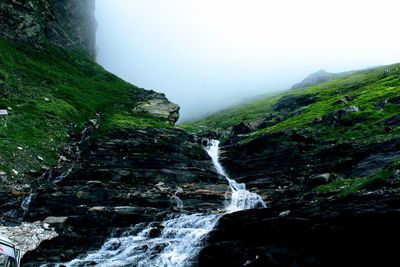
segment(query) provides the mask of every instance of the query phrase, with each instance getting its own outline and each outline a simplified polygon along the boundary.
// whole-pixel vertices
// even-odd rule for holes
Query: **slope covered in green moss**
[[[345,76],[316,86],[287,91],[273,96],[268,96],[264,98],[219,112],[204,119],[187,123],[181,126],[191,131],[197,132],[203,129],[210,129],[220,131],[230,130],[230,127],[237,125],[242,122],[248,123],[252,131],[245,140],[249,141],[256,137],[268,132],[277,132],[290,129],[305,129],[316,132],[321,137],[328,140],[332,139],[339,140],[359,139],[366,140],[378,138],[387,138],[394,134],[399,134],[400,127],[395,118],[400,112],[400,64],[359,71]],[[300,98],[312,98],[310,103],[295,103]]]
[[[149,126],[170,127],[171,123],[159,118],[155,118],[148,114],[141,114],[132,112],[138,96],[145,91],[122,80],[106,71],[85,54],[77,52],[69,52],[51,45],[44,50],[30,49],[0,38],[0,109],[8,110],[9,115],[0,117],[0,171],[3,175],[20,179],[31,169],[37,170],[44,166],[52,166],[58,159],[59,150],[70,141],[70,134],[81,131],[85,124],[99,112],[104,114],[103,131]]]
[[[266,180],[266,187],[286,186],[290,180],[292,189],[299,185],[303,187],[299,192],[303,193],[308,191],[321,194],[337,194],[342,196],[384,187],[388,190],[398,190],[400,178],[398,145],[400,138],[400,64],[386,66],[353,72],[329,81],[310,87],[291,90],[264,98],[222,111],[201,120],[187,123],[181,126],[199,135],[215,136],[215,131],[226,143],[225,164],[232,174],[247,180],[258,179],[259,183],[263,182],[264,177],[275,177]],[[322,178],[316,183],[312,182],[315,177]],[[315,185],[321,183],[320,187]]]

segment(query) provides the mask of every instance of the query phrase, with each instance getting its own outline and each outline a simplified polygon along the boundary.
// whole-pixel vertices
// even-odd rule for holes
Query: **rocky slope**
[[[274,205],[267,209],[244,211],[224,216],[209,237],[208,244],[201,252],[199,258],[199,266],[240,266],[248,260],[256,261],[253,266],[271,266],[275,267],[288,266],[308,267],[329,266],[397,266],[400,259],[397,250],[397,241],[400,236],[398,225],[400,221],[399,204],[400,194],[384,194],[380,193],[343,199],[334,199],[325,201],[318,205],[305,201],[298,200],[282,205]]]
[[[93,1],[35,0],[27,1],[7,0],[0,3],[0,188],[0,223],[13,227],[24,221],[13,233],[26,229],[49,230],[52,238],[24,256],[23,265],[28,266],[67,261],[101,246],[107,237],[140,231],[150,221],[154,227],[150,234],[157,237],[161,230],[160,222],[169,214],[217,211],[222,207],[228,185],[215,171],[210,159],[201,146],[203,140],[174,125],[179,116],[179,106],[170,102],[164,95],[133,86],[112,75],[93,62],[94,44]],[[320,82],[314,86],[296,89],[250,103],[183,126],[195,135],[223,139],[221,159],[231,177],[247,184],[249,189],[262,195],[269,205],[267,209],[243,211],[223,216],[210,236],[198,259],[198,266],[230,265],[239,266],[259,255],[255,262],[258,266],[394,266],[398,263],[397,248],[400,203],[399,198],[400,182],[399,65],[394,65],[354,72]]]
[[[214,170],[209,157],[193,136],[173,126],[179,117],[179,106],[168,101],[165,95],[135,87],[107,72],[93,61],[94,45],[93,1],[34,0],[30,1],[4,1],[0,3],[0,96],[0,201],[0,223],[14,228],[1,228],[11,233],[18,233],[22,241],[30,238],[30,230],[37,224],[39,230],[54,228],[49,238],[57,236],[51,240],[43,242],[34,252],[28,252],[23,259],[23,265],[31,266],[67,260],[100,246],[112,233],[117,234],[137,223],[158,222],[171,213],[217,210],[222,206],[227,186]],[[38,238],[35,247],[42,240],[48,238]],[[28,229],[26,233],[20,233],[19,229]]]
[[[138,223],[162,221],[167,214],[183,212],[205,212],[222,207],[227,184],[215,172],[207,155],[200,145],[194,142],[193,137],[178,129],[141,128],[135,131],[131,130],[94,137],[90,144],[85,145],[80,157],[72,171],[61,180],[56,177],[48,184],[37,189],[37,193],[24,220],[33,221],[44,221],[55,227],[59,236],[49,241],[43,242],[41,246],[32,253],[28,253],[24,258],[24,266],[36,266],[41,263],[61,262],[71,259],[92,249],[99,248],[111,234],[121,232]]]
[[[239,266],[252,259],[258,266],[396,266],[398,259],[395,241],[399,234],[397,227],[399,221],[400,155],[400,127],[397,121],[400,110],[398,95],[400,89],[399,66],[394,65],[350,73],[322,84],[306,88],[293,90],[220,112],[202,120],[185,124],[185,128],[201,136],[217,136],[224,140],[220,159],[231,177],[246,184],[255,191],[259,192],[269,203],[269,209],[254,211],[245,211],[224,216],[217,225],[199,259],[200,266],[228,265]]]
[[[396,120],[400,111],[400,107],[397,100],[400,89],[399,66],[394,65],[368,70],[353,72],[326,83],[303,89],[294,90],[221,112],[202,120],[183,125],[189,130],[201,135],[211,136],[213,132],[225,140],[221,160],[233,178],[257,187],[268,195],[271,201],[277,201],[285,196],[299,196],[309,193],[321,192],[335,194],[349,194],[376,188],[372,184],[379,184],[386,190],[397,190],[399,184],[395,173],[399,165],[400,128]]]

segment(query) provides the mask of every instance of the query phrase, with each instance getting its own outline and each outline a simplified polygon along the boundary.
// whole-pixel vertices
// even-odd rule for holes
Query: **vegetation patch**
[[[400,186],[400,159],[398,159],[385,168],[369,176],[360,178],[350,179],[339,179],[332,182],[328,184],[317,187],[312,191],[319,193],[326,193],[340,196],[345,197],[350,195],[377,189],[383,186],[394,188],[395,190],[399,190]]]
[[[396,96],[400,95],[400,64],[393,65],[352,72],[321,84],[306,88],[301,88],[272,95],[219,112],[200,120],[185,123],[180,126],[192,132],[197,133],[210,131],[229,132],[230,128],[243,122],[247,123],[253,127],[253,131],[242,138],[240,143],[246,143],[268,133],[292,130],[296,131],[305,129],[324,141],[329,142],[374,142],[400,136],[400,125],[398,117],[400,113],[400,105],[397,100]],[[310,95],[316,99],[302,105],[292,106],[278,105],[284,101],[287,104],[303,98],[307,99]]]
[[[105,70],[84,53],[78,51],[68,52],[60,48],[49,45],[46,49],[36,50],[10,42],[0,38],[0,109],[7,109],[9,115],[0,117],[0,173],[4,173],[7,177],[24,180],[30,169],[37,170],[44,166],[50,166],[56,163],[60,150],[69,142],[71,134],[80,131],[88,120],[94,117],[97,112],[102,112],[105,116],[105,121],[104,131],[122,128],[155,127],[168,127],[167,123],[159,119],[147,116],[142,118],[142,114],[131,114],[136,102],[136,98],[143,90],[128,83],[111,74]]]

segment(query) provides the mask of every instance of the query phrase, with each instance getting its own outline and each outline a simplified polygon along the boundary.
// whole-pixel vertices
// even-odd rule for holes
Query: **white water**
[[[87,266],[94,262],[99,266],[122,267],[127,266],[150,267],[180,267],[191,266],[194,259],[202,247],[202,242],[207,235],[214,227],[222,215],[212,214],[183,214],[169,218],[162,223],[162,230],[160,236],[151,238],[149,234],[157,228],[157,224],[151,223],[146,228],[135,235],[127,234],[126,236],[108,239],[101,249],[81,259],[76,259],[62,265],[70,267]],[[225,203],[226,212],[230,212],[266,206],[261,197],[246,190],[245,184],[241,184],[229,178],[221,165],[219,161],[219,141],[212,140],[207,148],[208,153],[212,159],[217,172],[226,178],[232,191],[231,196]],[[177,207],[181,209],[183,205],[179,198],[175,194]]]
[[[245,183],[239,183],[229,178],[229,177],[222,166],[219,160],[219,140],[211,140],[207,150],[208,153],[212,159],[215,167],[218,173],[224,176],[228,182],[228,183],[232,192],[231,198],[226,201],[225,208],[228,213],[248,209],[266,207],[266,205],[260,196],[255,193],[249,192],[246,188]]]

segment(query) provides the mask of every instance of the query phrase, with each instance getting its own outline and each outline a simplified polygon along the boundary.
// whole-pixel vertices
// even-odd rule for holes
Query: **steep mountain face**
[[[228,187],[224,179],[217,172],[201,144],[207,143],[204,137],[222,139],[221,161],[231,177],[247,184],[248,188],[268,202],[268,208],[224,214],[211,234],[198,258],[198,266],[239,266],[251,259],[260,266],[397,266],[400,216],[400,118],[400,65],[395,65],[350,73],[329,80],[317,78],[312,87],[296,89],[250,103],[182,126],[186,131],[174,125],[179,117],[179,106],[169,101],[165,95],[142,89],[122,81],[93,62],[94,44],[93,1],[35,0],[25,1],[7,0],[0,3],[0,200],[0,224],[15,226],[22,222],[36,222],[39,227],[47,225],[55,229],[50,234],[52,238],[24,256],[22,263],[27,266],[65,262],[99,248],[108,237],[135,234],[150,226],[149,238],[157,238],[163,229],[162,223],[169,215],[218,212],[222,207]],[[32,239],[30,231],[18,235],[19,239]],[[97,261],[89,261],[86,265],[95,265]]]
[[[93,21],[94,1],[35,0],[27,1],[10,1],[0,2],[0,182],[0,224],[12,227],[23,222],[35,222],[40,227],[47,223],[57,232],[47,235],[56,238],[42,243],[36,250],[25,255],[22,262],[24,266],[37,266],[47,263],[67,261],[90,250],[99,248],[112,233],[117,234],[129,229],[132,224],[161,221],[168,215],[181,213],[206,212],[222,207],[227,186],[225,181],[216,173],[211,160],[203,148],[191,134],[174,126],[179,117],[179,106],[169,101],[164,94],[145,90],[130,84],[107,72],[93,61],[95,25]],[[28,231],[17,235],[19,243],[32,239]],[[161,227],[158,223],[153,232],[160,231]]]
[[[224,141],[221,150],[221,160],[231,178],[246,183],[251,190],[259,193],[268,201],[270,208],[262,211],[245,211],[222,218],[200,255],[200,263],[204,266],[227,264],[231,265],[243,263],[258,256],[258,266],[396,266],[398,259],[394,242],[385,238],[400,235],[395,224],[399,223],[400,157],[400,126],[398,119],[400,112],[398,97],[400,90],[400,68],[398,64],[367,70],[352,72],[315,86],[293,90],[226,110],[199,121],[189,123],[182,126],[200,136],[217,136]]]
[[[33,222],[38,221],[48,222],[57,229],[58,237],[44,243],[33,252],[27,254],[23,261],[26,266],[36,266],[47,263],[68,261],[84,254],[89,250],[98,249],[111,234],[117,235],[126,231],[132,231],[131,225],[159,222],[165,219],[167,215],[194,212],[205,212],[222,207],[224,196],[227,186],[223,179],[219,179],[213,168],[208,156],[201,146],[194,142],[193,137],[182,130],[174,129],[140,128],[142,129],[114,132],[101,137],[94,137],[91,141],[83,145],[79,160],[74,163],[74,167],[64,177],[53,173],[53,177],[45,177],[51,180],[37,189],[37,194],[31,204],[25,220]],[[154,223],[154,232],[160,231],[160,223]]]
[[[49,42],[58,46],[69,49],[82,50],[94,57],[95,53],[95,31],[96,23],[94,17],[95,0],[31,0],[27,1],[13,0],[5,0],[0,3],[0,35],[8,39],[31,45],[38,47],[43,47]]]

